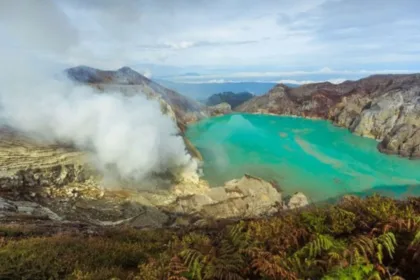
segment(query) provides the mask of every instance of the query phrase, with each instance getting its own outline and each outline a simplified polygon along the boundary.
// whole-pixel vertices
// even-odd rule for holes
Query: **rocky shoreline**
[[[304,85],[297,88],[291,88],[281,83],[264,95],[253,98],[236,108],[238,112],[259,113],[281,115],[294,115],[307,118],[319,118],[332,121],[335,125],[347,128],[352,132],[358,135],[379,140],[378,149],[382,152],[389,154],[395,154],[417,160],[420,156],[420,74],[410,74],[408,75],[376,75],[356,81],[347,81],[337,85],[328,82]]]

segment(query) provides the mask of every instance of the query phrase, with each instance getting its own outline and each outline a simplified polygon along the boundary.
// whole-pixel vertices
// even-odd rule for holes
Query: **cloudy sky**
[[[55,0],[43,8],[54,12],[43,14],[48,25],[65,25],[64,34],[58,38],[49,36],[48,40],[57,41],[57,49],[64,46],[70,50],[64,58],[60,57],[60,64],[69,65],[86,64],[97,67],[111,69],[127,65],[151,77],[191,82],[204,81],[307,81],[353,79],[376,73],[393,73],[420,72],[420,2],[416,0],[253,0],[120,0]],[[43,33],[43,26],[39,25],[39,33],[25,35],[48,37],[48,33]],[[19,10],[20,15],[26,14]]]

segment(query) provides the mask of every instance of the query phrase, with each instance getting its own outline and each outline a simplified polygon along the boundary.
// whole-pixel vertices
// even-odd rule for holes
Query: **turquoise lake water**
[[[420,160],[413,160],[382,154],[376,148],[377,144],[375,140],[364,138],[351,134],[347,129],[335,127],[328,121],[278,116],[243,114],[233,114],[204,120],[189,127],[187,131],[187,136],[200,151],[204,158],[204,178],[208,180],[212,186],[218,186],[229,180],[240,177],[246,173],[269,180],[276,180],[287,194],[302,190],[312,201],[321,201],[345,194],[354,193],[364,195],[376,192],[394,197],[401,198],[412,195],[420,195]]]

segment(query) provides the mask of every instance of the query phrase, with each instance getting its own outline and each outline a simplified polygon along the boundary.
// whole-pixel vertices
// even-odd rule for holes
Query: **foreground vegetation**
[[[42,232],[29,228],[5,226],[0,228],[1,239],[0,248],[0,279],[140,279],[144,280],[165,279],[175,280],[194,279],[403,279],[417,279],[420,275],[420,198],[411,198],[401,202],[376,195],[362,200],[354,198],[346,200],[338,204],[307,208],[283,213],[270,218],[233,222],[208,222],[208,226],[199,228],[149,230],[115,229],[92,233],[55,234],[47,236]]]

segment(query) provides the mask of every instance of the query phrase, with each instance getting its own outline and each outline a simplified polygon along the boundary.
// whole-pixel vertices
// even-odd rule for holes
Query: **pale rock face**
[[[298,192],[291,196],[291,197],[287,205],[289,209],[293,209],[307,206],[309,203],[307,198],[302,192]]]
[[[378,102],[373,101],[373,105],[368,109],[363,110],[358,118],[356,125],[351,128],[354,133],[364,136],[376,139],[381,140],[391,131],[395,124],[399,116],[400,109],[403,104],[403,98],[399,92],[393,96],[383,96],[376,101]]]
[[[217,219],[235,218],[256,217],[262,215],[270,214],[276,212],[281,204],[281,195],[270,183],[258,178],[246,175],[240,179],[231,180],[221,187],[211,188],[206,191],[199,194],[194,194],[182,196],[175,202],[166,209],[166,210],[184,214],[193,213],[205,217],[209,217]]]
[[[399,153],[400,155],[415,158],[420,158],[420,126],[409,124],[404,124],[394,127],[393,129],[378,146],[380,151],[387,153]]]

